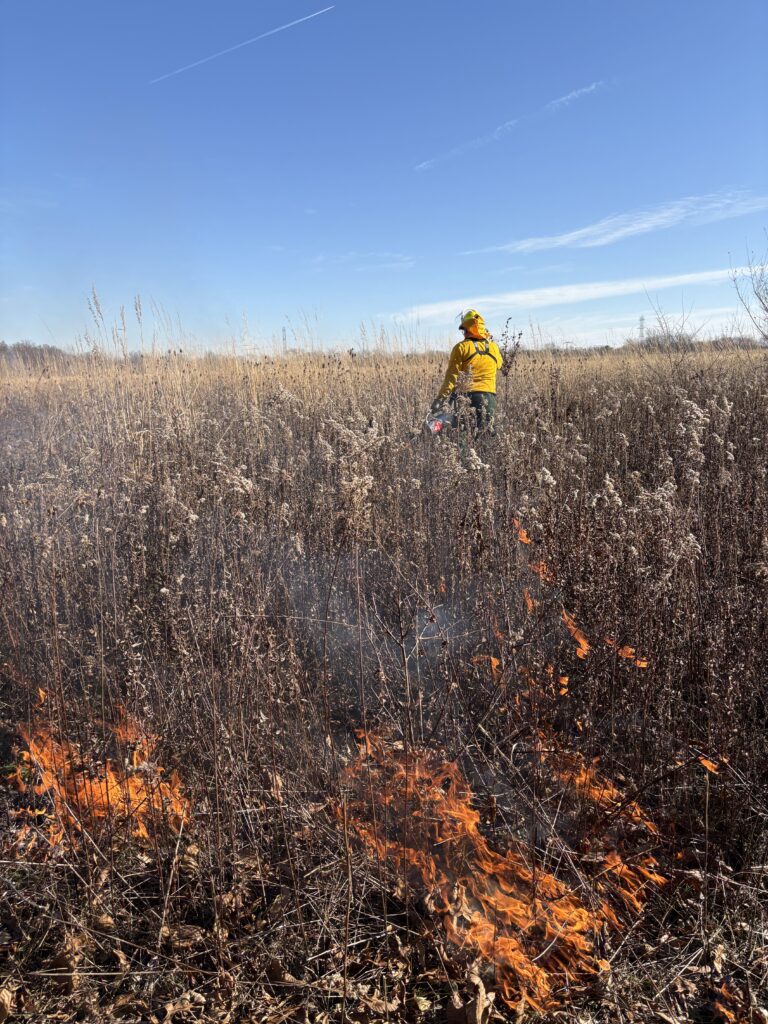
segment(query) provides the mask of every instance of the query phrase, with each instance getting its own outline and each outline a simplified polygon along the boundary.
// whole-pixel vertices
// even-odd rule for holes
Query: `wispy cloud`
[[[189,64],[151,80],[149,84],[152,85],[197,67],[271,36],[317,17],[334,9],[335,5],[331,5],[306,16],[270,30]]]
[[[564,344],[572,343],[581,344],[622,343],[627,337],[638,337],[639,317],[644,314],[646,330],[652,331],[657,325],[653,312],[642,300],[638,300],[639,305],[632,311],[624,314],[607,311],[567,314],[560,312],[550,315],[536,316],[525,336],[530,339],[531,331],[535,337],[545,343]],[[670,323],[702,339],[724,333],[747,333],[743,315],[735,300],[730,306],[706,307],[692,307],[672,317]],[[519,317],[518,328],[525,318]]]
[[[744,191],[730,191],[698,196],[690,196],[652,207],[609,216],[587,226],[561,234],[531,237],[479,250],[470,251],[464,255],[474,255],[484,252],[529,253],[564,248],[588,248],[605,246],[627,238],[670,228],[684,223],[701,224],[732,218],[768,209],[768,196],[754,196]]]
[[[603,81],[596,81],[587,86],[574,90],[563,96],[549,102],[540,109],[503,122],[487,134],[468,140],[433,158],[423,161],[415,166],[415,170],[421,172],[429,170],[435,166],[465,155],[473,151],[499,141],[520,124],[550,113],[556,112],[568,106],[574,101],[603,87]]]
[[[417,320],[422,322],[447,321],[455,317],[460,310],[471,306],[482,310],[489,315],[519,309],[527,311],[634,294],[651,293],[667,289],[723,283],[746,272],[746,268],[740,267],[665,276],[640,277],[608,281],[598,281],[559,285],[480,296],[465,297],[420,305],[397,315],[398,319]]]

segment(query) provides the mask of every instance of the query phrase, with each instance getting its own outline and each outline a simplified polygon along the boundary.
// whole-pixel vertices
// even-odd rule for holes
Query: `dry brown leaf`
[[[400,1005],[400,1000],[396,995],[392,999],[387,1000],[374,993],[373,995],[359,995],[359,1001],[367,1009],[376,1014],[384,1016],[397,1010]]]
[[[120,970],[124,974],[128,972],[130,968],[130,961],[120,946],[117,946],[111,950],[118,962]]]
[[[727,951],[724,945],[718,944],[712,949],[712,963],[717,974],[722,974]]]
[[[475,996],[462,1006],[452,1006],[448,1008],[446,1019],[449,1024],[487,1024],[490,1019],[495,998],[495,993],[486,993],[484,984],[478,973],[474,971],[470,974],[469,979],[475,990]]]
[[[147,1003],[132,993],[124,993],[116,998],[109,1010],[111,1016],[118,1019],[128,1016],[138,1016],[144,1018],[148,1009]]]
[[[3,988],[0,992],[0,1024],[7,1020],[13,1007],[14,999],[12,992],[8,988]]]
[[[170,1021],[177,1013],[188,1012],[197,1008],[203,1008],[206,1002],[205,997],[195,991],[190,991],[183,994],[179,997],[164,1004],[163,1008],[165,1012],[164,1022]]]
[[[706,770],[713,774],[718,774],[719,770],[719,766],[711,760],[703,756],[699,756],[699,761]]]
[[[195,873],[199,868],[199,857],[200,849],[194,844],[190,844],[186,849],[179,860],[180,868],[188,873]]]
[[[275,770],[271,774],[272,785],[270,790],[273,797],[277,803],[282,803],[282,796],[283,782],[281,776]]]
[[[266,975],[268,980],[275,985],[285,985],[300,986],[304,984],[288,972],[278,960],[272,958],[266,969]]]
[[[83,935],[72,932],[66,932],[62,949],[47,963],[47,970],[53,975],[55,980],[68,994],[73,994],[79,983],[77,970],[82,957],[82,948],[85,942]]]
[[[186,924],[179,924],[170,926],[163,926],[160,933],[161,938],[170,944],[174,950],[186,950],[202,944],[205,939],[206,932],[198,926]]]
[[[432,1007],[432,1002],[423,995],[416,994],[408,998],[405,1008],[413,1014],[419,1015],[428,1012]]]

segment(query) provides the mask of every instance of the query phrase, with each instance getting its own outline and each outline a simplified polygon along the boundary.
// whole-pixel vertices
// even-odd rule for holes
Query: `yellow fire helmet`
[[[460,325],[460,329],[465,330],[470,337],[480,339],[484,339],[489,337],[489,333],[486,328],[484,319],[477,310],[469,309],[462,314]]]

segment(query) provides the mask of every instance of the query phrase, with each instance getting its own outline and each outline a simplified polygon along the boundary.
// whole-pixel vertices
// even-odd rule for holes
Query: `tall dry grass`
[[[615,951],[625,969],[610,995],[572,992],[567,999],[612,1020],[655,990],[659,1007],[702,994],[700,973],[688,997],[672,989],[683,959],[716,981],[730,972],[755,1002],[767,970],[764,940],[768,744],[764,689],[768,596],[768,362],[765,351],[699,347],[696,351],[521,353],[500,385],[497,437],[431,442],[415,434],[444,368],[441,355],[325,354],[247,360],[173,355],[129,360],[85,358],[45,375],[14,369],[0,381],[0,636],[4,762],[16,762],[20,723],[33,721],[42,689],[51,726],[100,758],[120,756],[105,726],[125,712],[159,737],[163,765],[177,769],[194,813],[181,832],[140,851],[115,833],[47,859],[6,856],[2,883],[9,977],[39,1002],[63,997],[41,967],[78,933],[78,998],[94,1014],[104,1004],[109,943],[94,922],[107,913],[130,965],[112,972],[148,1011],[188,989],[205,994],[191,1014],[241,1013],[287,991],[307,1003],[288,976],[308,985],[337,972],[370,980],[391,969],[396,945],[414,943],[415,923],[329,810],[344,800],[344,773],[361,727],[459,760],[477,795],[495,808],[486,823],[489,835],[522,837],[545,860],[588,844],[589,822],[558,828],[558,790],[538,784],[529,757],[537,736],[550,733],[608,773],[652,815],[663,837],[658,850],[677,880],[650,906],[637,938]],[[385,1015],[430,1019],[444,1003],[435,975],[417,1001],[407,982]],[[331,1019],[351,1013],[348,995],[320,988],[312,1005]],[[589,656],[580,660],[561,616],[565,608],[590,640]],[[631,644],[645,669],[618,654]],[[551,672],[569,677],[564,687],[550,685]]]

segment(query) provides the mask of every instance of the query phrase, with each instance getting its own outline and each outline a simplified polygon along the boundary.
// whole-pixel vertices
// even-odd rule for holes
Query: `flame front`
[[[610,814],[619,815],[635,824],[644,828],[652,835],[658,835],[658,828],[643,811],[635,801],[625,799],[620,789],[613,783],[599,773],[595,763],[588,765],[580,754],[561,752],[555,748],[546,756],[555,774],[563,782],[574,789],[579,796],[590,801],[596,806]]]
[[[86,758],[76,744],[55,735],[49,722],[40,722],[30,729],[22,727],[18,730],[26,746],[6,781],[20,793],[43,800],[44,807],[25,807],[16,813],[18,817],[33,818],[35,823],[23,825],[14,838],[13,850],[27,854],[36,848],[50,849],[61,845],[66,840],[73,846],[84,833],[94,839],[107,830],[114,832],[126,829],[138,841],[147,841],[159,827],[164,826],[178,832],[189,815],[189,805],[181,790],[180,781],[175,771],[166,776],[163,769],[149,762],[156,742],[127,717],[111,729],[118,742],[127,745],[130,751],[130,767],[124,768],[109,759],[102,762]]]
[[[640,912],[648,884],[664,882],[650,857],[641,865],[629,867],[613,849],[605,853],[598,866],[596,882],[586,892],[584,886],[572,887],[540,866],[531,848],[512,838],[505,853],[494,850],[480,830],[481,816],[474,806],[472,792],[459,766],[424,748],[407,748],[378,736],[364,735],[359,756],[347,770],[352,799],[348,806],[348,821],[370,857],[406,884],[417,887],[427,906],[439,917],[449,939],[459,947],[469,949],[493,965],[499,993],[509,1005],[519,1004],[521,997],[539,1011],[555,1005],[566,985],[608,967],[598,956],[597,943],[606,928],[620,928],[620,914],[628,909]],[[620,905],[617,912],[610,904],[611,897]]]
[[[567,612],[565,608],[561,608],[561,613],[563,621],[574,640],[576,644],[576,654],[582,660],[586,659],[591,649],[591,646],[585,634],[578,626],[573,616]]]

